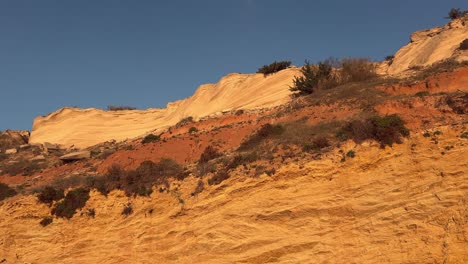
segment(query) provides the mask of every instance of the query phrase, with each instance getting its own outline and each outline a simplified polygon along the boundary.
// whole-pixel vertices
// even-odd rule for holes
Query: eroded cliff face
[[[163,109],[133,110],[119,111],[106,111],[92,108],[88,109],[64,108],[45,116],[37,117],[34,121],[33,129],[31,134],[30,143],[40,143],[49,142],[63,145],[67,147],[73,145],[80,148],[91,146],[104,141],[113,140],[121,141],[127,139],[137,137],[154,130],[161,130],[175,124],[183,118],[191,116],[195,119],[228,111],[240,109],[253,109],[277,106],[286,103],[290,98],[289,86],[291,86],[294,76],[300,74],[298,68],[290,68],[265,77],[261,74],[231,74],[224,77],[216,84],[207,84],[199,87],[193,96],[186,99],[170,103]]]
[[[463,40],[468,39],[468,15],[457,19],[453,20],[444,26],[415,32],[411,35],[410,43],[400,49],[395,55],[390,66],[387,61],[381,64],[380,73],[393,75],[398,74],[415,67],[424,67],[429,66],[437,62],[448,59],[453,59],[460,62],[468,60],[468,50],[459,50],[460,45]]]
[[[381,150],[374,142],[359,145],[349,142],[340,147],[345,151],[353,149],[357,156],[341,162],[342,155],[338,149],[323,156],[322,160],[300,163],[287,159],[283,168],[271,177],[263,175],[258,178],[233,177],[217,186],[205,185],[205,190],[196,196],[191,195],[199,179],[190,177],[182,182],[174,182],[168,193],[159,193],[156,188],[150,198],[129,198],[116,191],[106,197],[94,192],[82,212],[92,208],[97,212],[94,218],[78,213],[70,220],[55,219],[51,225],[42,228],[38,222],[51,211],[46,205],[39,204],[34,196],[20,196],[7,199],[0,204],[0,259],[7,263],[264,263],[268,262],[287,263],[327,262],[332,263],[468,263],[467,220],[468,196],[468,139],[461,138],[460,134],[467,127],[459,126],[454,129],[446,127],[433,128],[441,132],[436,141],[416,133],[402,144]],[[127,203],[132,203],[134,213],[126,217],[120,214]]]

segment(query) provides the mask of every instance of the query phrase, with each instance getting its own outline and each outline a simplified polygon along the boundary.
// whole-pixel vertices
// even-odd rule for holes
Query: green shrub
[[[160,135],[148,134],[150,135],[145,136],[142,141],[142,144],[144,144],[156,142],[160,141],[161,138]]]
[[[289,89],[296,94],[294,96],[310,95],[318,89],[330,89],[349,82],[359,82],[368,80],[377,77],[375,70],[375,65],[367,59],[361,58],[345,58],[340,61],[332,59],[325,60],[320,62],[316,65],[311,65],[307,60],[301,70],[302,76],[296,76],[293,80],[293,86]],[[340,72],[332,68],[341,68]]]
[[[354,150],[350,150],[346,153],[346,157],[354,158],[355,156],[355,151]]]
[[[461,17],[468,12],[466,11],[461,11],[460,8],[452,8],[449,12],[447,17],[446,18],[453,20]]]
[[[52,214],[58,216],[56,217],[61,217],[69,219],[73,217],[77,210],[83,208],[90,197],[89,194],[89,190],[84,188],[78,188],[68,192],[63,200],[59,201],[52,210]]]
[[[404,126],[404,122],[397,114],[393,114],[382,117],[375,116],[363,121],[359,120],[355,120],[347,123],[338,134],[338,138],[345,139],[352,138],[357,144],[367,139],[373,139],[379,142],[382,148],[387,145],[391,147],[393,143],[402,143],[401,136],[405,137],[409,136],[409,130]]]
[[[127,106],[123,106],[109,105],[107,108],[108,111],[114,111],[131,110],[136,110],[136,108],[134,107]]]
[[[460,139],[461,138],[467,139],[468,137],[468,132],[464,132],[460,135]]]
[[[430,137],[431,135],[431,133],[427,131],[426,130],[423,134],[424,137]]]
[[[11,197],[17,194],[17,193],[14,189],[10,187],[6,184],[0,182],[0,201],[5,199],[9,197]]]
[[[47,226],[53,222],[53,219],[50,217],[45,217],[39,222],[43,227]]]
[[[274,62],[268,65],[265,65],[258,69],[257,72],[257,73],[261,73],[265,76],[278,72],[287,68],[290,67],[291,63],[291,61],[280,61],[278,62],[274,61]]]
[[[188,132],[191,134],[194,133],[198,132],[198,129],[195,127],[190,127]]]
[[[313,66],[307,60],[304,65],[301,69],[302,76],[298,76],[294,77],[293,81],[293,85],[290,89],[290,91],[297,93],[294,95],[299,96],[311,94],[318,88],[321,83],[330,81],[333,78],[332,73],[332,67],[330,63],[326,62],[319,62],[317,66]]]
[[[37,197],[39,202],[47,204],[50,206],[55,201],[62,200],[60,199],[64,198],[64,190],[62,189],[55,189],[54,187],[50,186],[45,186],[40,192]]]

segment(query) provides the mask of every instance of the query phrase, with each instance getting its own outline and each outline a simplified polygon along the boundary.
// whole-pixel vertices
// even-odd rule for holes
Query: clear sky
[[[200,84],[217,82],[221,77],[231,72],[252,73],[259,67],[275,60],[290,60],[296,65],[302,65],[305,59],[315,62],[330,57],[367,57],[377,61],[394,53],[409,41],[409,35],[414,31],[445,24],[448,20],[444,19],[451,7],[468,8],[468,0],[399,0],[386,1],[366,0],[281,0],[153,0],[39,0],[0,0],[0,129],[31,129],[34,117],[46,114],[65,106],[105,108],[109,105],[127,105],[139,108],[164,107],[167,102],[190,96]]]

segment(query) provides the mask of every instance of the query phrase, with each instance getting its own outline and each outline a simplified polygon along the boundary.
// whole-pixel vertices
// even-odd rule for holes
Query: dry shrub
[[[460,44],[459,49],[462,50],[468,50],[468,39],[463,40]]]
[[[291,65],[291,61],[280,61],[278,62],[274,61],[274,62],[268,65],[265,65],[258,69],[257,72],[257,73],[261,73],[265,76],[278,72],[287,68]]]
[[[226,170],[222,170],[218,172],[213,176],[213,177],[208,180],[208,184],[211,185],[217,185],[219,184],[230,177],[228,171]]]
[[[130,110],[134,110],[138,109],[136,107],[126,106],[109,105],[107,108],[108,111],[117,111]]]
[[[368,80],[376,77],[377,75],[375,71],[375,65],[367,59],[363,58],[346,58],[342,60],[342,71],[341,71],[343,82],[358,82]]]
[[[255,152],[249,152],[247,153],[241,153],[236,155],[226,167],[227,171],[228,170],[234,169],[241,165],[247,166],[246,165],[255,161],[259,159],[259,157],[257,153]]]
[[[40,225],[44,227],[47,226],[53,222],[53,219],[50,217],[44,217],[40,222],[39,221]]]
[[[5,165],[1,168],[3,172],[12,176],[15,176],[20,174],[23,176],[30,176],[36,173],[36,172],[40,172],[44,167],[45,169],[45,164],[42,164],[36,161],[31,161],[23,159],[17,162]]]
[[[398,115],[394,114],[382,117],[376,116],[363,120],[355,120],[350,122],[344,126],[337,136],[343,140],[350,138],[354,140],[357,144],[367,139],[373,139],[379,142],[382,148],[386,146],[392,146],[394,142],[398,144],[402,143],[402,137],[406,137],[409,136],[409,130],[405,127],[404,122]]]
[[[64,198],[64,190],[62,189],[57,189],[51,186],[45,186],[40,192],[37,197],[39,202],[47,204],[50,206],[55,201],[62,200],[60,199]]]
[[[281,125],[273,125],[268,123],[266,124],[265,124],[258,130],[251,135],[249,137],[247,140],[243,141],[239,147],[239,150],[246,150],[251,149],[257,146],[263,141],[266,139],[281,135],[285,130],[283,126]]]
[[[52,214],[58,216],[56,217],[61,217],[69,219],[73,217],[77,210],[83,208],[90,197],[89,194],[89,189],[82,188],[78,188],[68,192],[65,197],[62,201],[58,202],[52,210]]]
[[[142,141],[142,144],[144,144],[156,142],[160,141],[161,138],[160,135],[148,134],[150,135],[145,136]]]
[[[14,189],[10,187],[6,184],[0,182],[0,201],[9,197],[11,197],[17,194],[17,193]]]
[[[179,121],[175,126],[177,128],[181,127],[183,126],[194,122],[194,120],[192,116],[191,116],[184,118]]]
[[[194,196],[198,195],[200,193],[204,190],[204,184],[202,180],[199,180],[197,183],[197,185],[194,191],[191,195]]]
[[[217,152],[219,151],[212,146],[210,145],[206,147],[202,153],[199,160],[199,163],[205,163],[218,157],[221,156],[221,153]]]
[[[335,59],[330,59],[320,62],[316,65],[312,65],[307,61],[301,69],[302,76],[296,76],[293,81],[293,86],[289,88],[293,92],[295,92],[294,96],[299,96],[312,94],[318,90],[324,90],[332,88],[351,82],[359,82],[368,80],[377,77],[375,70],[375,64],[364,58],[346,58],[339,61]]]
[[[149,196],[152,192],[152,186],[159,184],[165,184],[169,178],[172,178],[181,180],[185,178],[188,174],[180,164],[171,159],[163,158],[159,162],[145,161],[141,163],[139,167],[134,170],[125,171],[118,164],[114,164],[110,167],[109,167],[105,177],[105,186],[102,186],[100,181],[97,182],[98,186],[95,188],[100,188],[101,193],[105,194],[114,189],[119,189],[124,191],[128,197],[132,195]]]
[[[133,208],[131,204],[129,203],[126,205],[125,205],[121,213],[121,215],[127,216],[133,213]]]

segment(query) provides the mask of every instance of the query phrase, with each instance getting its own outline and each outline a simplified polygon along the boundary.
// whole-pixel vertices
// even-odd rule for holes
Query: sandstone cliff
[[[414,32],[411,36],[410,43],[400,49],[395,55],[389,66],[387,61],[381,64],[380,73],[387,74],[399,74],[411,68],[429,66],[437,62],[447,59],[454,59],[458,61],[468,61],[468,50],[459,50],[460,44],[463,40],[468,39],[468,15],[451,21],[444,26]]]
[[[195,119],[215,114],[220,112],[241,109],[252,109],[277,106],[283,104],[289,100],[290,92],[288,88],[292,83],[293,77],[299,73],[298,68],[290,68],[265,77],[261,74],[230,74],[224,77],[216,84],[207,84],[199,87],[193,96],[186,99],[170,103],[163,109],[112,111],[106,111],[92,108],[88,109],[64,108],[45,116],[37,117],[34,121],[33,129],[31,134],[30,143],[42,143],[47,142],[60,144],[66,146],[85,147],[109,140],[115,140],[119,141],[140,136],[153,130],[165,128],[174,125],[183,118],[191,116]]]
[[[381,149],[373,143],[356,146],[351,142],[341,147],[346,150],[353,149],[358,153],[355,158],[340,163],[341,154],[336,150],[321,159],[301,164],[286,160],[285,165],[272,177],[264,175],[258,178],[234,177],[217,186],[208,186],[197,197],[189,194],[195,189],[197,178],[191,177],[173,185],[169,194],[156,191],[148,198],[129,198],[119,192],[114,192],[106,198],[95,191],[83,211],[93,208],[96,212],[95,218],[78,214],[70,220],[54,219],[54,223],[43,228],[39,224],[40,218],[49,215],[50,209],[45,205],[39,204],[34,196],[12,197],[0,203],[0,261],[3,257],[6,263],[270,263],[468,263],[467,239],[468,177],[467,140],[458,136],[467,127],[454,129],[439,126],[438,144],[420,134],[414,135],[402,145]],[[122,209],[129,201],[135,212],[127,217],[121,215]],[[449,151],[443,146],[454,146]]]

